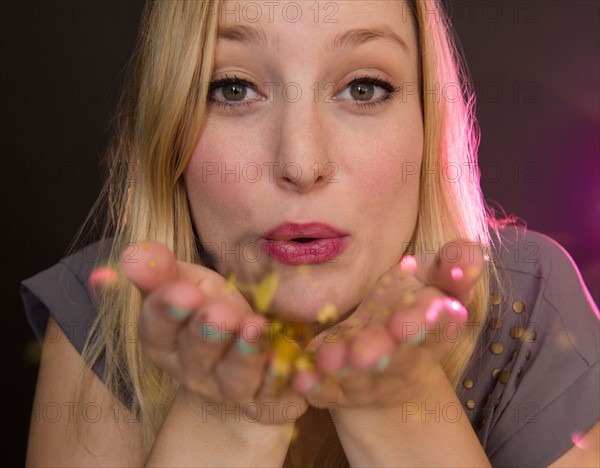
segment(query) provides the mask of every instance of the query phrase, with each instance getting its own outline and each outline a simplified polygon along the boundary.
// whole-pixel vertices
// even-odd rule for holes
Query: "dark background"
[[[0,88],[2,172],[2,197],[5,279],[7,323],[2,329],[4,380],[2,400],[10,426],[2,455],[2,464],[23,465],[37,369],[36,348],[33,335],[26,321],[18,291],[20,281],[58,262],[100,190],[99,160],[108,139],[108,127],[126,63],[132,51],[143,1],[0,1]],[[477,94],[477,113],[482,131],[480,160],[485,198],[527,221],[529,228],[547,234],[560,242],[574,258],[597,305],[600,297],[600,194],[599,1],[546,0],[538,1],[447,1],[471,71]]]

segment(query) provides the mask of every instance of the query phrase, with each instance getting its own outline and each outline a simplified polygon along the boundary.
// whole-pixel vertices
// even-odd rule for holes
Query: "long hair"
[[[101,193],[71,247],[73,252],[82,246],[93,227],[100,226],[100,248],[109,252],[108,264],[116,266],[122,251],[132,243],[151,238],[170,247],[179,261],[202,263],[182,175],[201,133],[206,111],[207,84],[211,78],[221,0],[199,1],[149,1],[144,10],[135,50],[127,72],[124,89],[115,114],[113,136],[106,153],[106,178]],[[419,88],[424,118],[424,150],[420,174],[420,195],[418,221],[406,253],[430,252],[453,239],[466,238],[490,247],[492,234],[498,235],[495,220],[485,204],[480,187],[477,154],[479,131],[474,114],[475,101],[467,70],[447,15],[440,1],[398,0],[409,15],[417,34],[420,56]],[[178,386],[177,382],[145,357],[137,340],[127,339],[124,324],[136,324],[141,306],[141,294],[122,276],[113,287],[104,289],[98,298],[98,315],[82,354],[87,367],[81,370],[77,392],[82,392],[85,375],[102,356],[106,364],[105,384],[121,401],[131,397],[132,408],[141,423],[144,455],[150,450]],[[498,273],[492,257],[475,288],[475,293],[468,307],[472,333],[463,334],[443,360],[442,366],[450,382],[456,387],[471,358],[485,322],[489,303],[489,283]],[[344,463],[345,459],[339,446],[328,452],[328,459]],[[287,463],[293,464],[293,457],[288,453]]]

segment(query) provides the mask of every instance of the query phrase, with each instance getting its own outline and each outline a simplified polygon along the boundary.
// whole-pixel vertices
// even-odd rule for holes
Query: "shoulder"
[[[509,289],[514,297],[508,309],[526,309],[531,328],[538,332],[556,332],[554,339],[561,342],[560,349],[570,348],[579,355],[588,367],[599,360],[600,350],[600,339],[598,323],[600,316],[597,305],[593,301],[577,267],[571,256],[564,247],[550,237],[535,231],[511,227],[500,230],[501,242],[495,244],[495,255],[500,260],[499,264],[509,282]]]
[[[62,259],[50,267],[22,281],[20,287],[20,294],[28,321],[40,343],[44,338],[49,316],[53,316],[54,320],[51,325],[58,324],[58,329],[46,334],[46,339],[52,339],[53,334],[64,334],[80,353],[83,349],[89,329],[98,314],[88,284],[88,279],[92,271],[107,260],[110,242],[95,242]]]
[[[572,434],[589,430],[599,418],[599,389],[600,331],[597,306],[592,300],[577,268],[568,252],[556,241],[538,232],[511,227],[500,230],[500,239],[491,246],[504,288],[492,283],[488,326],[482,336],[480,358],[468,371],[484,392],[476,396],[482,405],[476,413],[480,420],[478,434],[494,464],[507,465],[525,463],[534,465],[547,464],[555,460],[572,446]]]

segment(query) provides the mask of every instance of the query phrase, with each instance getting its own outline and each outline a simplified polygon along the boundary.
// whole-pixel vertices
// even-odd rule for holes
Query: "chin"
[[[321,287],[316,289],[307,287],[300,287],[297,283],[293,286],[281,285],[274,297],[270,305],[270,310],[272,314],[286,321],[315,324],[319,322],[320,313],[327,304],[334,305],[337,312],[337,317],[341,317],[356,306],[360,302],[360,298],[350,297],[340,286],[328,288]]]

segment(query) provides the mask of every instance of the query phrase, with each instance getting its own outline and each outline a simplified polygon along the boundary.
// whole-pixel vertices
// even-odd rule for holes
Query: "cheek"
[[[190,202],[190,206],[198,232],[204,240],[226,239],[226,226],[231,224],[232,220],[243,221],[251,221],[253,211],[251,207],[256,205],[252,197],[252,191],[248,191],[248,182],[244,181],[255,176],[251,168],[235,154],[242,147],[246,147],[238,141],[233,144],[220,144],[223,140],[216,135],[212,137],[209,133],[205,133],[195,150],[185,170],[184,176]]]
[[[360,199],[365,208],[373,209],[374,205],[384,210],[396,210],[399,202],[404,209],[412,208],[417,209],[416,201],[418,194],[420,171],[423,153],[423,130],[421,125],[412,121],[405,125],[387,126],[379,131],[377,138],[369,138],[365,135],[355,134],[351,144],[347,145],[351,152],[348,161],[348,170],[352,175],[356,185],[353,189],[364,195]]]

